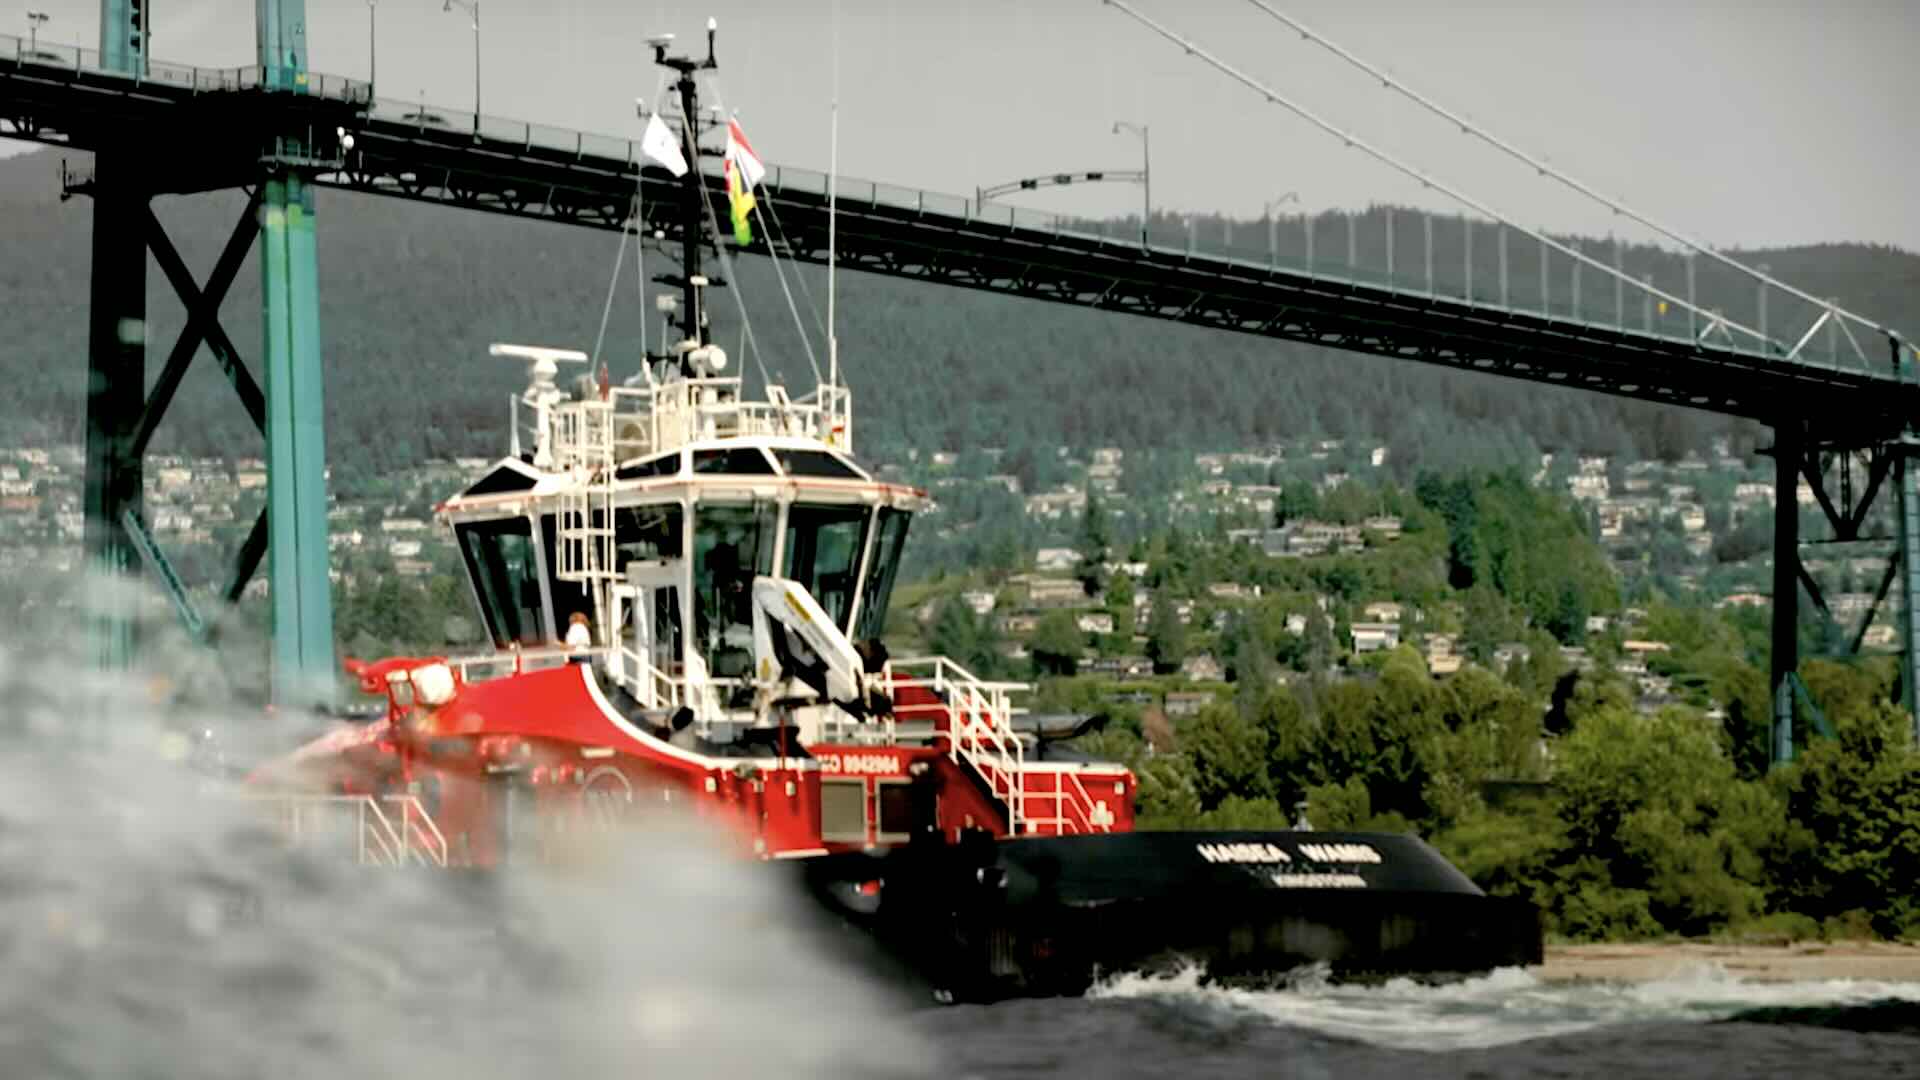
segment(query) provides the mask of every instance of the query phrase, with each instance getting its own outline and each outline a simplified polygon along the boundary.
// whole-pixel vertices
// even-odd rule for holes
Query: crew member
[[[587,615],[582,612],[574,612],[571,617],[568,630],[565,637],[565,645],[576,654],[570,660],[574,663],[587,663],[589,658],[581,654],[593,646],[592,633]]]

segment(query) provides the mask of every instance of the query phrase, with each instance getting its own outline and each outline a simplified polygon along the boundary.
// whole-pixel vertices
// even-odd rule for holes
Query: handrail
[[[354,836],[353,856],[359,865],[399,866],[414,863],[444,868],[449,864],[449,847],[444,835],[417,795],[407,793],[383,795],[341,795],[275,792],[234,792],[226,796],[245,802],[274,804],[291,847],[302,847],[309,836],[326,831],[312,822],[328,809],[351,811]],[[382,802],[399,807],[400,825],[382,807]]]

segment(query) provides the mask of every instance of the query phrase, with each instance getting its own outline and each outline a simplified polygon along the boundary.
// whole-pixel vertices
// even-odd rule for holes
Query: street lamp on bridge
[[[367,5],[369,9],[369,97],[372,97],[377,81],[377,58],[375,36],[375,13],[377,5],[377,0],[367,0]]]
[[[1269,266],[1274,266],[1277,262],[1277,219],[1275,211],[1279,206],[1289,202],[1299,205],[1298,192],[1288,191],[1277,198],[1265,203],[1263,213],[1267,220],[1269,243]],[[1311,232],[1309,226],[1308,252],[1308,263],[1311,264]]]
[[[1143,185],[1143,211],[1141,227],[1143,244],[1147,242],[1151,210],[1150,156],[1149,130],[1147,125],[1122,120],[1114,123],[1112,133],[1118,136],[1123,130],[1137,135],[1142,140],[1143,165],[1142,169]]]
[[[28,11],[26,17],[29,24],[30,37],[29,46],[29,57],[37,56],[37,31],[40,26],[50,21],[50,16],[46,12]]]
[[[479,0],[444,0],[442,12],[451,11],[456,7],[470,14],[474,45],[475,105],[474,119],[474,133],[477,139],[480,130],[481,96],[480,37],[480,9]]]

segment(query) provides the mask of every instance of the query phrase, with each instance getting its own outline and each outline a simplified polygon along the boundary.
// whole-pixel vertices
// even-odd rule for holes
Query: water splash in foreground
[[[1215,1013],[1221,1019],[1265,1019],[1277,1024],[1380,1047],[1439,1051],[1491,1047],[1611,1025],[1720,1020],[1754,1008],[1858,1005],[1886,999],[1920,1002],[1920,983],[1837,980],[1770,982],[1741,979],[1712,964],[1695,964],[1652,982],[1545,981],[1522,969],[1504,969],[1453,984],[1430,986],[1400,978],[1375,986],[1335,985],[1314,969],[1298,973],[1286,989],[1250,990],[1202,986],[1197,968],[1166,977],[1123,975],[1098,986],[1093,996],[1110,1000],[1139,1000]]]
[[[626,837],[586,870],[488,875],[359,866],[285,850],[248,803],[211,796],[181,764],[180,726],[224,721],[260,729],[267,719],[157,708],[137,681],[104,679],[48,656],[23,657],[0,646],[0,1060],[5,1076],[133,1077],[414,1077],[420,1080],[661,1075],[895,1076],[920,1072],[927,1055],[904,1024],[888,1023],[868,986],[793,932],[794,902],[755,866],[719,857],[692,828],[666,828]]]

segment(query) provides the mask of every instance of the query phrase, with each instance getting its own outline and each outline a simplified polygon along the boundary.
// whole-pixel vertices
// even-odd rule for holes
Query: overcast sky
[[[1920,248],[1920,141],[1915,131],[1920,5],[1912,0],[1616,0],[1269,0],[1277,7],[1426,93],[1642,210],[1716,245],[1756,246],[1843,239]],[[1258,215],[1264,202],[1293,190],[1308,209],[1359,207],[1380,200],[1458,209],[1239,86],[1098,0],[839,0],[838,19],[841,173],[950,192],[1041,173],[1138,164],[1139,140],[1111,132],[1116,119],[1150,125],[1155,208]],[[767,161],[826,168],[836,20],[832,0],[483,0],[480,37],[485,112],[628,137],[638,133],[631,99],[654,97],[659,80],[642,40],[663,31],[696,49],[707,15],[720,19],[720,90]],[[1466,138],[1239,0],[1130,0],[1133,4],[1309,107],[1527,223],[1602,235],[1619,224],[1610,215]],[[376,11],[380,95],[471,109],[474,46],[467,16],[430,0],[381,0]],[[209,67],[253,63],[255,0],[155,0],[155,57]],[[308,0],[313,70],[363,78],[369,70],[368,7],[362,0]],[[24,33],[26,6],[51,13],[46,40],[98,45],[98,0],[34,0],[0,5],[0,33]],[[1138,208],[1139,188],[1109,184],[1026,194],[1023,205],[1098,214]]]

